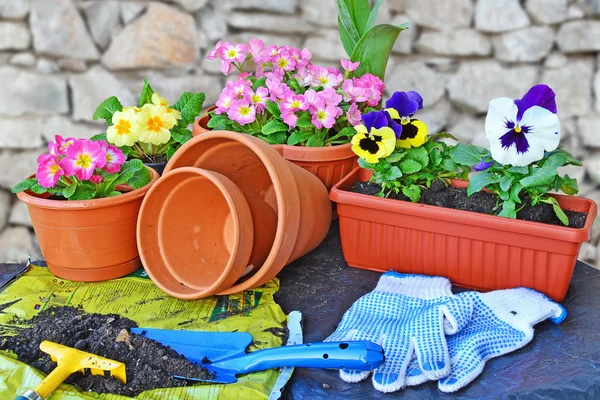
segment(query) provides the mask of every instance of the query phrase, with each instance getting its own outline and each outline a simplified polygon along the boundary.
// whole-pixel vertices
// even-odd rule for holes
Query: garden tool
[[[77,371],[84,372],[84,369],[89,369],[93,375],[104,375],[104,371],[109,371],[111,375],[120,380],[121,382],[126,383],[126,369],[123,363],[105,358],[89,353],[81,351],[49,341],[44,341],[40,343],[40,349],[44,352],[50,355],[51,359],[57,363],[57,367],[49,374],[43,380],[34,390],[28,390],[22,395],[17,397],[15,400],[41,400],[45,399],[67,378],[73,373]]]
[[[540,293],[528,288],[515,288],[517,289],[500,290],[487,293],[465,292],[457,295],[462,298],[472,300],[474,309],[472,319],[463,330],[447,338],[452,367],[450,375],[439,380],[438,389],[447,393],[454,392],[466,386],[482,373],[487,360],[512,352],[524,346],[532,340],[534,333],[533,325],[548,319],[557,324],[562,322],[568,314],[564,308]],[[412,386],[429,380],[422,372],[414,359],[409,366],[407,374],[407,385]]]
[[[251,334],[244,332],[214,332],[182,331],[142,328],[132,328],[131,332],[142,335],[171,348],[191,361],[202,366],[214,375],[212,379],[200,379],[191,377],[175,376],[175,378],[197,381],[217,383],[233,383],[237,381],[237,375],[283,367],[326,368],[338,369],[349,368],[356,370],[371,370],[382,364],[384,360],[383,349],[379,345],[367,341],[351,342],[312,343],[298,345],[277,347],[246,353],[246,349],[253,339]]]
[[[366,340],[381,344],[385,354],[385,363],[373,372],[372,382],[375,389],[384,392],[392,392],[400,389],[406,385],[406,373],[409,363],[415,355],[424,375],[431,379],[438,379],[448,375],[452,370],[444,330],[454,333],[466,326],[472,314],[473,307],[471,299],[454,296],[451,291],[451,282],[446,278],[388,272],[382,275],[374,291],[365,295],[355,302],[344,315],[337,329],[326,341],[353,340]],[[369,376],[370,371],[356,371],[350,368],[340,370],[340,377],[347,382],[359,382]]]

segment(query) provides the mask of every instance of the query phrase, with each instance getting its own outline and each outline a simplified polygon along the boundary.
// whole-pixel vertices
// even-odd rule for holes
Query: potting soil
[[[486,214],[496,215],[502,210],[498,206],[497,197],[493,194],[485,192],[478,192],[468,197],[466,189],[450,186],[441,181],[437,180],[431,183],[431,187],[422,190],[419,203]],[[532,221],[548,224],[564,226],[558,218],[550,204],[542,203],[533,207],[527,199],[522,200],[527,203],[523,209],[517,213],[517,219]],[[350,192],[372,195],[376,195],[381,192],[381,188],[377,183],[362,182],[358,181],[350,188]],[[587,213],[564,210],[569,220],[569,227],[576,228],[582,228],[585,224]],[[403,201],[410,201],[410,199],[401,193],[392,193],[387,197]]]
[[[248,351],[281,345],[286,316],[272,298],[279,287],[278,281],[274,280],[260,288],[235,295],[214,297],[192,301],[179,300],[163,293],[142,273],[111,281],[95,283],[70,282],[56,277],[43,267],[31,266],[29,271],[5,288],[0,295],[0,336],[12,336],[0,341],[0,398],[12,398],[28,389],[33,389],[45,376],[55,365],[38,347],[41,340],[50,340],[126,363],[128,384],[123,386],[116,378],[75,374],[53,394],[53,399],[124,399],[136,395],[140,399],[213,399],[222,398],[267,399],[280,373],[274,369],[240,377],[237,383],[228,385],[197,384],[185,387],[189,383],[172,379],[173,374],[202,377],[204,372],[170,350],[149,339],[132,334],[127,331],[132,326],[210,331],[245,331],[253,334],[254,342],[249,346]]]

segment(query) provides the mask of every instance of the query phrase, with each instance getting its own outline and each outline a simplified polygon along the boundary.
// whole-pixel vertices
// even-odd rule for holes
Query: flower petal
[[[419,103],[411,98],[406,92],[395,92],[391,97],[386,103],[386,108],[391,108],[395,109],[398,113],[400,117],[404,117],[413,115],[419,108]],[[422,103],[422,97],[421,99],[421,105]]]
[[[414,91],[408,91],[406,93],[409,98],[414,101],[417,102],[418,106],[418,109],[423,109],[423,99],[421,95],[418,92]]]
[[[553,151],[558,147],[560,139],[560,122],[557,114],[539,106],[534,106],[526,110],[521,121],[521,126],[529,126],[530,130],[526,135],[526,136],[532,147],[538,146],[547,151]]]
[[[490,141],[490,145],[493,142],[499,142],[500,137],[507,133],[509,130],[506,126],[507,121],[516,121],[516,118],[518,110],[517,106],[512,99],[504,97],[505,98],[498,98],[490,101],[485,123],[486,138]]]
[[[363,122],[369,132],[372,129],[378,129],[387,126],[387,119],[383,112],[379,111],[372,111],[363,115],[362,118]]]
[[[513,100],[518,108],[517,122],[523,118],[523,114],[529,109],[534,106],[539,106],[555,114],[557,113],[557,109],[554,91],[548,86],[544,84],[539,84],[534,86],[520,99]]]

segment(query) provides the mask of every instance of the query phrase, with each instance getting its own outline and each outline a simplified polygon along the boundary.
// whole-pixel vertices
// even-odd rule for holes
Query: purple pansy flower
[[[487,161],[484,159],[482,159],[479,163],[474,166],[473,169],[475,171],[481,171],[485,170],[489,168],[494,164],[494,160],[488,161]]]
[[[502,164],[508,164],[516,166],[525,166],[543,158],[545,151],[551,151],[557,148],[560,140],[560,123],[558,118],[554,92],[546,85],[540,84],[533,87],[520,99],[501,98],[495,99],[490,102],[485,124],[486,137],[489,141],[492,158]]]
[[[384,113],[380,111],[372,111],[362,115],[362,119],[363,123],[366,128],[367,132],[369,132],[373,129],[379,129],[388,126],[388,121]]]

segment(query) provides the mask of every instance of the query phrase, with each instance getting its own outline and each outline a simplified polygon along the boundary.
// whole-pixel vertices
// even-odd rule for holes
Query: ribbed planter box
[[[566,295],[581,245],[590,238],[592,225],[597,213],[597,206],[593,201],[584,198],[554,195],[564,209],[589,213],[585,225],[580,229],[544,224],[402,201],[381,198],[347,191],[358,181],[368,181],[371,172],[357,167],[333,188],[330,195],[331,200],[337,202],[342,246],[345,260],[350,266],[382,272],[392,270],[403,272],[448,277],[455,285],[480,290],[493,290],[525,286],[544,293],[556,301],[562,301]],[[453,181],[452,186],[467,187],[467,181]]]

